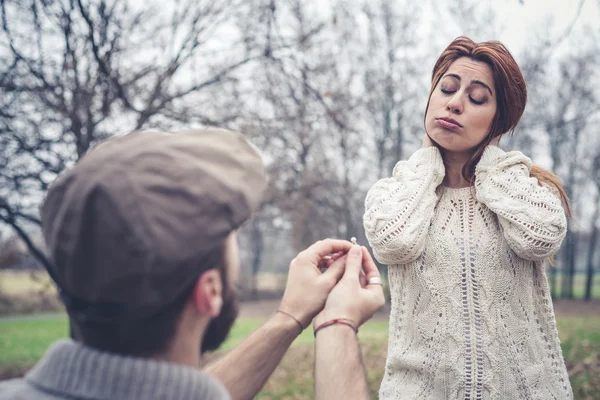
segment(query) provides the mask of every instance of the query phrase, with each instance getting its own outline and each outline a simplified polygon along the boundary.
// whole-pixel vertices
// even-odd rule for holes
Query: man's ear
[[[221,275],[217,269],[211,269],[204,272],[198,279],[195,286],[193,296],[193,303],[200,314],[213,318],[216,317],[220,314],[223,302],[222,295],[222,284]]]

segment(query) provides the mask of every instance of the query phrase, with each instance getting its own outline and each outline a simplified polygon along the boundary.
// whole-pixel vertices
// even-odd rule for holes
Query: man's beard
[[[238,315],[239,309],[239,299],[235,290],[230,287],[226,281],[223,296],[223,305],[220,314],[210,322],[201,343],[201,353],[216,350],[226,339]]]

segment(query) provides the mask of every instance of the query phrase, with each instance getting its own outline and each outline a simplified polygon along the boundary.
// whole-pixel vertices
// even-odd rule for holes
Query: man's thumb
[[[347,275],[358,278],[361,269],[362,261],[362,251],[361,247],[357,245],[353,245],[348,253],[345,272],[345,276]]]

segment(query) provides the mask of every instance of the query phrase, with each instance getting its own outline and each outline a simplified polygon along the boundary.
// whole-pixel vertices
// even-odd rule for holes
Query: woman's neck
[[[464,179],[462,172],[464,165],[469,161],[472,156],[472,153],[466,152],[450,152],[444,149],[443,153],[443,157],[445,168],[445,176],[443,181],[443,185],[450,188],[462,188],[471,186],[470,182]]]

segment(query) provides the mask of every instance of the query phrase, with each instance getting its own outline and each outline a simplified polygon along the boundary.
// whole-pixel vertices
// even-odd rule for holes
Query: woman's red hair
[[[473,183],[475,176],[475,168],[481,157],[485,148],[495,138],[506,133],[512,133],[519,121],[524,111],[527,99],[527,89],[524,77],[519,67],[509,51],[503,44],[497,41],[490,41],[477,43],[466,37],[458,37],[444,50],[436,62],[432,74],[432,83],[426,110],[429,106],[429,100],[438,83],[453,62],[462,57],[467,57],[473,60],[486,63],[491,70],[497,95],[497,110],[490,127],[488,135],[476,149],[473,155],[463,168],[462,175],[468,181]],[[552,186],[557,190],[569,216],[571,216],[571,212],[568,197],[559,179],[555,174],[536,165],[532,165],[530,176],[537,178],[540,183]]]

